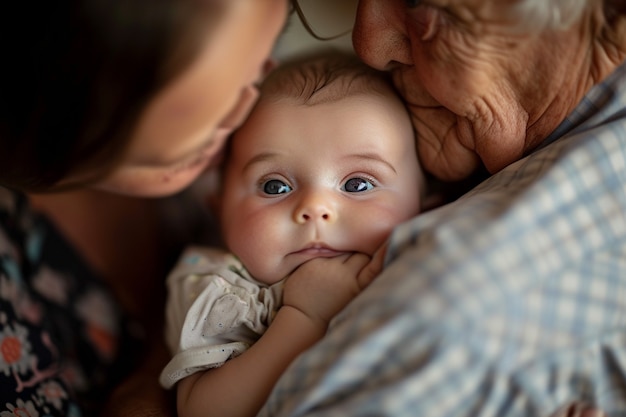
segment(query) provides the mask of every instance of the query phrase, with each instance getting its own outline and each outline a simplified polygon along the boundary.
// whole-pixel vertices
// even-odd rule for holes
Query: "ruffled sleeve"
[[[160,382],[166,388],[170,388],[179,380],[198,371],[220,366],[229,359],[242,353],[262,335],[270,324],[281,302],[282,290],[282,282],[269,287],[254,280],[243,267],[239,260],[231,254],[219,250],[206,248],[189,248],[182,256],[178,264],[167,280],[168,289],[166,339],[169,348],[174,356],[162,372]]]

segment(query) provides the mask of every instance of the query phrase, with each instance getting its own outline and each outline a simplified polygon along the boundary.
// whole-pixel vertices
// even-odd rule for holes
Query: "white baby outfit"
[[[171,388],[181,379],[199,371],[221,366],[226,361],[242,353],[266,331],[282,301],[282,281],[268,286],[253,279],[234,255],[218,249],[202,247],[191,247],[184,252],[175,268],[167,277],[168,296],[166,310],[166,342],[173,356],[161,373],[160,382],[164,388]]]

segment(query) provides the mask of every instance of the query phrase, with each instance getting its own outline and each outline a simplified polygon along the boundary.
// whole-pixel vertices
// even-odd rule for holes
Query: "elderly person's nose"
[[[360,0],[358,6],[352,37],[354,48],[363,61],[372,67],[381,70],[389,70],[399,64],[411,65],[410,43],[405,31],[407,18],[404,2],[400,0]]]

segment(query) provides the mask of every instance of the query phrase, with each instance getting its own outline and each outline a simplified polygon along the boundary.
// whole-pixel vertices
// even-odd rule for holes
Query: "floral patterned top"
[[[133,345],[124,327],[122,313],[109,292],[68,243],[45,217],[31,211],[25,196],[0,187],[0,417],[17,416],[83,416],[95,415],[108,390],[122,375],[133,356],[125,350]],[[127,358],[125,364],[117,360],[121,357]]]

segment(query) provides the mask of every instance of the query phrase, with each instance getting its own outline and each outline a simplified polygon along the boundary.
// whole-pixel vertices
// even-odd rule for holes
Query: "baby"
[[[362,290],[380,271],[384,254],[384,244],[394,226],[418,214],[425,182],[416,154],[413,129],[407,111],[385,76],[348,55],[327,54],[287,63],[272,72],[260,87],[260,98],[245,124],[234,134],[225,160],[218,213],[227,251],[197,247],[188,249],[168,278],[167,341],[174,356],[162,372],[160,383],[167,388],[177,385],[178,411],[180,416],[213,415],[256,415],[283,371],[301,353],[324,336],[330,320]]]

